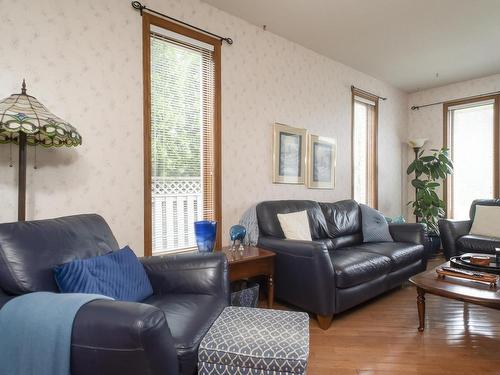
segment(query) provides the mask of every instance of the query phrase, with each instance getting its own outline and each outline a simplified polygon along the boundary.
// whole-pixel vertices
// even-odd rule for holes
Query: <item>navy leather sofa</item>
[[[190,254],[177,256],[151,257],[141,259],[153,287],[154,295],[139,303],[104,300],[93,301],[83,306],[78,313],[73,326],[71,354],[71,374],[76,375],[100,374],[105,375],[163,375],[194,374],[196,370],[198,345],[209,328],[229,302],[229,289],[226,258],[220,254]],[[118,249],[118,245],[109,227],[102,217],[92,214],[65,217],[54,219],[0,224],[0,308],[14,296],[37,291],[58,292],[52,273],[53,267],[76,258],[85,258],[110,252]]]
[[[328,329],[334,314],[344,311],[399,285],[413,275],[426,270],[427,258],[424,253],[424,227],[420,224],[398,224],[390,225],[390,232],[395,242],[371,243],[364,243],[361,228],[361,213],[358,203],[352,200],[346,200],[333,203],[321,203],[303,200],[287,200],[283,201],[266,201],[257,205],[257,214],[259,229],[259,246],[277,253],[275,261],[275,294],[277,298],[316,314],[321,328]],[[277,217],[278,213],[296,212],[307,210],[312,241],[286,240]]]

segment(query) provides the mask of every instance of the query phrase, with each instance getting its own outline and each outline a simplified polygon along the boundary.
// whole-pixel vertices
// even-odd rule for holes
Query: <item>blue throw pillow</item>
[[[370,207],[360,203],[360,207],[362,216],[362,224],[363,242],[393,242],[393,239],[389,231],[389,226],[387,221],[385,217],[378,211]]]
[[[140,302],[153,294],[152,286],[142,265],[132,250],[127,245],[123,249],[103,255],[81,260],[77,259],[54,268],[54,273],[57,285],[62,293],[91,293],[104,295],[122,301]]]

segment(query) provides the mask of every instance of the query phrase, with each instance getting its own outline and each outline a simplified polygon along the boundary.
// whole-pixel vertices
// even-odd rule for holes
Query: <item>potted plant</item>
[[[447,177],[453,173],[453,164],[448,155],[448,149],[444,148],[440,149],[432,149],[432,155],[424,155],[424,149],[419,150],[414,161],[409,166],[407,170],[407,175],[415,174],[414,178],[411,182],[412,186],[416,189],[416,199],[407,203],[413,207],[413,213],[416,217],[418,222],[425,224],[431,244],[431,250],[432,254],[436,253],[440,246],[440,241],[438,225],[438,220],[445,216],[445,203],[438,195],[436,191]]]

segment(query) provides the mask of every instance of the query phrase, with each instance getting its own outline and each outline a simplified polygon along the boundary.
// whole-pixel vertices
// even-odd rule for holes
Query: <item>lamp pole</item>
[[[414,160],[417,160],[420,151],[423,147],[427,140],[426,138],[414,138],[416,139],[412,139],[408,140],[408,145],[413,149],[415,156]],[[419,188],[415,187],[415,202],[417,199],[418,189]],[[417,223],[419,222],[419,218],[416,214],[415,217]]]
[[[19,131],[19,162],[18,171],[19,175],[18,180],[18,221],[25,221],[26,217],[26,166],[27,162],[26,149],[26,135],[23,131]]]
[[[418,154],[421,148],[422,147],[413,147],[414,152],[415,156],[414,160],[417,160],[418,158]],[[418,189],[419,188],[415,187],[415,200],[417,199]],[[416,214],[415,217],[416,223],[418,223],[419,222],[419,218]]]
[[[27,152],[26,147],[27,141],[26,134],[20,129],[18,140],[19,154],[18,163],[19,161],[18,172],[18,221],[25,221],[26,217],[26,180]],[[21,95],[26,96],[26,84],[24,78],[22,84]]]

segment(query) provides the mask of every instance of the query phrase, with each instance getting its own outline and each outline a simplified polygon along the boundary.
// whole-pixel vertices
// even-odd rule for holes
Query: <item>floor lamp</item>
[[[23,79],[21,94],[14,94],[0,101],[0,143],[13,143],[18,145],[19,149],[19,155],[18,202],[18,220],[23,222],[26,218],[26,171],[27,159],[26,150],[27,146],[35,146],[40,145],[44,147],[77,146],[82,144],[82,138],[73,126],[49,112],[46,107],[39,102],[35,97],[31,96],[26,93],[26,84]]]
[[[408,144],[413,150],[415,154],[415,156],[414,160],[416,160],[420,151],[423,147],[427,141],[429,139],[423,138],[414,138],[416,139],[412,139],[408,140]],[[415,198],[416,200],[418,189],[418,188],[415,188]],[[417,224],[418,222],[418,216],[415,216],[416,220]]]

